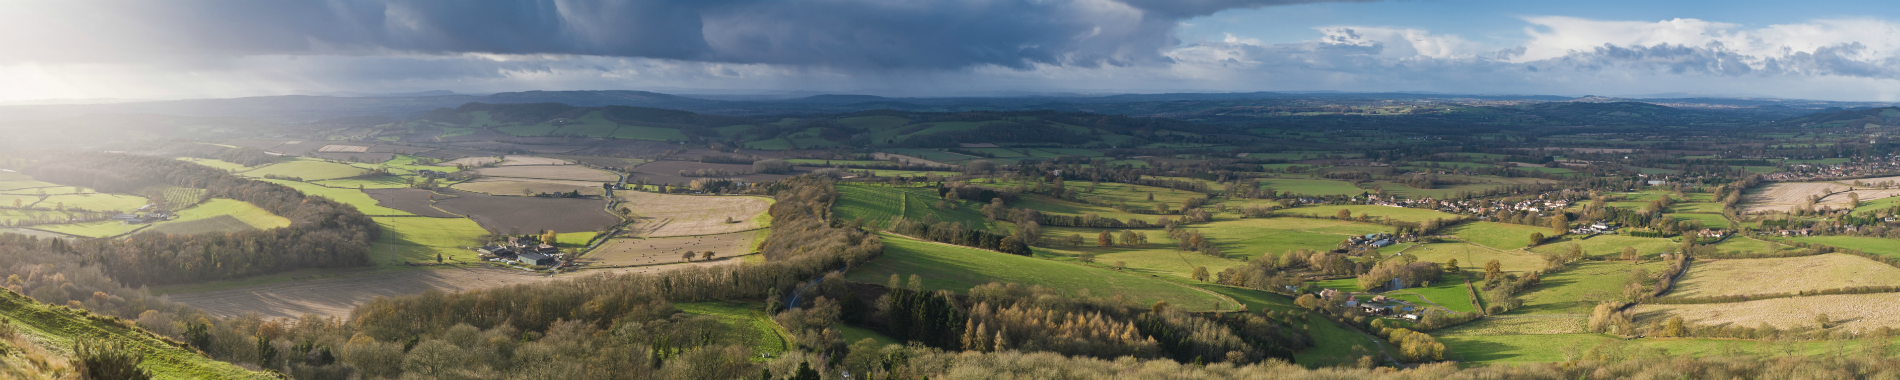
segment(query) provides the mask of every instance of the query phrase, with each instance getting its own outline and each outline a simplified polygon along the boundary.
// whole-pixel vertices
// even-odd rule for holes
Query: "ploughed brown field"
[[[450,187],[457,189],[494,195],[524,195],[524,190],[529,194],[550,193],[564,193],[572,191],[579,191],[581,195],[597,196],[606,193],[600,182],[504,178],[483,178],[478,180],[456,184]]]
[[[629,184],[638,179],[645,179],[647,183],[683,185],[702,177],[687,177],[678,175],[683,170],[687,171],[705,169],[722,170],[737,173],[750,173],[753,165],[747,164],[731,164],[705,163],[689,161],[656,161],[637,166],[634,173],[630,174]],[[747,174],[734,176],[721,176],[713,178],[729,178],[753,182],[760,182],[773,181],[792,176],[785,174]],[[803,173],[803,169],[792,174]]]
[[[476,172],[484,176],[497,177],[530,178],[558,180],[605,182],[613,182],[619,179],[618,175],[608,172],[577,165],[544,165],[540,166],[504,166],[478,169]]]
[[[601,231],[622,221],[619,217],[605,211],[606,201],[599,199],[575,198],[551,198],[512,196],[495,196],[449,189],[443,192],[456,197],[436,200],[435,207],[450,213],[466,215],[486,229],[508,233],[515,231],[529,232],[544,230],[567,232]]]
[[[451,198],[451,195],[438,194],[430,190],[422,189],[409,189],[394,188],[390,189],[367,189],[362,191],[377,201],[378,205],[424,216],[458,218],[462,216],[436,208],[432,204],[438,199],[444,199]]]

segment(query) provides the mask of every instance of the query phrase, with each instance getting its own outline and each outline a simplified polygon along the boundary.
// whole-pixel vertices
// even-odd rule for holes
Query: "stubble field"
[[[1860,257],[1843,254],[1827,254],[1814,256],[1782,258],[1699,260],[1692,264],[1689,272],[1666,297],[1693,297],[1782,293],[1828,289],[1857,286],[1900,286],[1900,269]]]
[[[653,237],[708,235],[753,230],[766,226],[769,222],[765,214],[772,202],[769,198],[736,196],[702,196],[674,195],[632,191],[626,191],[619,194],[624,201],[621,206],[632,211],[636,221],[629,231],[630,235]]]

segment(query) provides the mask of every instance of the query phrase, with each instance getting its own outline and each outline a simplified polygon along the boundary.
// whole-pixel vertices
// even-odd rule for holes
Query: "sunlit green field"
[[[884,235],[885,253],[879,258],[850,272],[846,277],[854,281],[884,284],[893,273],[907,279],[913,273],[922,277],[927,288],[962,292],[976,286],[993,282],[1048,286],[1066,291],[1088,290],[1094,296],[1123,295],[1136,304],[1145,305],[1164,300],[1185,310],[1210,310],[1223,299],[1190,287],[1143,275],[969,248],[913,240],[893,235]]]

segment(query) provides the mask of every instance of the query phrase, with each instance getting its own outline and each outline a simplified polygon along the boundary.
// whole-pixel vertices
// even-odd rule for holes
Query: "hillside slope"
[[[123,344],[129,349],[142,354],[144,359],[141,366],[159,379],[271,379],[276,377],[262,373],[249,371],[231,364],[214,360],[186,347],[180,343],[163,338],[135,326],[132,322],[65,307],[42,304],[11,290],[0,290],[0,314],[12,330],[39,344],[38,350],[66,359],[76,338],[95,338]],[[0,361],[10,367],[17,367],[8,362]]]

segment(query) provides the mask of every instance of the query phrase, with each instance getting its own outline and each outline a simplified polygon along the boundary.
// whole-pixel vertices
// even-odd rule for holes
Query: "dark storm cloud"
[[[1171,33],[1179,21],[1228,9],[1317,2],[1313,0],[1025,0],[1014,1],[786,0],[605,1],[567,0],[470,1],[464,0],[343,0],[315,1],[181,0],[163,1],[121,0],[117,1],[31,1],[8,3],[12,10],[0,15],[0,45],[12,48],[0,62],[124,61],[129,59],[289,54],[379,55],[398,54],[453,55],[472,53],[581,55],[653,58],[713,62],[784,64],[850,68],[905,68],[950,69],[990,64],[1022,69],[1038,64],[1092,66],[1164,62],[1160,52],[1177,44]]]

